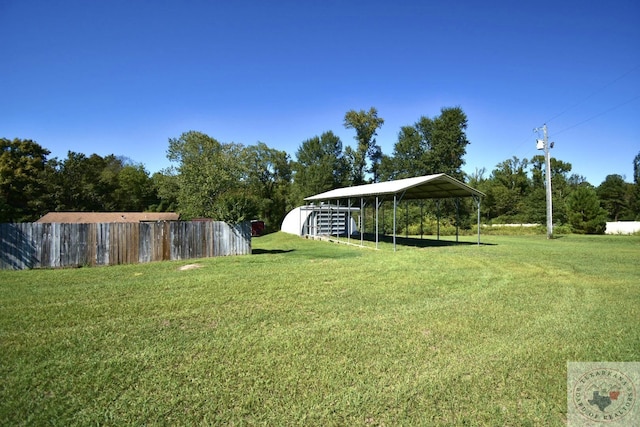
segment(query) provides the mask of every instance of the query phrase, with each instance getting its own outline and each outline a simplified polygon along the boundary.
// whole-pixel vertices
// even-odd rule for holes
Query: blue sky
[[[572,172],[584,176],[596,186],[609,174],[621,174],[631,183],[634,157],[640,152],[640,3],[635,0],[614,0],[607,2],[563,1],[369,1],[160,1],[122,0],[98,1],[0,0],[0,137],[32,139],[51,151],[51,157],[66,158],[67,151],[122,155],[144,164],[151,173],[167,166],[168,139],[190,130],[202,131],[222,142],[254,144],[260,141],[293,156],[303,141],[330,129],[347,145],[355,144],[353,131],[342,127],[345,112],[376,107],[385,123],[376,137],[385,154],[391,154],[400,126],[413,124],[422,116],[435,117],[442,107],[460,106],[468,115],[466,172],[485,167],[488,175],[497,164],[512,157],[529,158],[537,154],[533,129],[548,123],[550,139],[556,143],[551,155],[573,165]]]

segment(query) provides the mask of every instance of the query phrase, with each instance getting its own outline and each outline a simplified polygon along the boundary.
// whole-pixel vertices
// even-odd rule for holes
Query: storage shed
[[[313,204],[298,207],[292,210],[287,214],[282,223],[281,231],[300,236],[342,236],[358,234],[357,225],[352,213],[361,211],[356,207],[348,207],[321,203],[317,205]]]

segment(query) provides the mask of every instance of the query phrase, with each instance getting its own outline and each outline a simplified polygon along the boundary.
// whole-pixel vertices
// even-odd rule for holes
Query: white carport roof
[[[336,189],[305,198],[306,201],[315,201],[332,200],[361,197],[393,195],[399,195],[401,199],[409,200],[450,198],[461,197],[483,197],[485,194],[465,184],[460,181],[445,174],[435,174],[391,181],[376,183]]]

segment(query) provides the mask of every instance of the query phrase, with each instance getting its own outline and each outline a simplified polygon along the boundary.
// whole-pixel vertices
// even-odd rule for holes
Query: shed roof
[[[482,198],[485,194],[471,187],[456,179],[445,174],[430,175],[396,180],[336,189],[305,198],[306,201],[314,201],[331,200],[360,197],[392,195],[400,195],[402,198],[411,200],[424,199],[433,199],[476,196]]]
[[[49,212],[35,222],[42,223],[133,223],[149,221],[177,221],[179,218],[179,214],[172,212]]]

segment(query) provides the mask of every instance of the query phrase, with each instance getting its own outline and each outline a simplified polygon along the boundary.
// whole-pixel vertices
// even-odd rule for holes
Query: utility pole
[[[550,149],[553,148],[554,143],[549,144],[547,128],[545,123],[542,128],[543,132],[543,140],[537,140],[537,150],[544,150],[545,160],[546,201],[547,225],[547,238],[551,239],[553,236],[552,201],[551,175],[550,156]],[[538,127],[537,131],[540,131]]]

